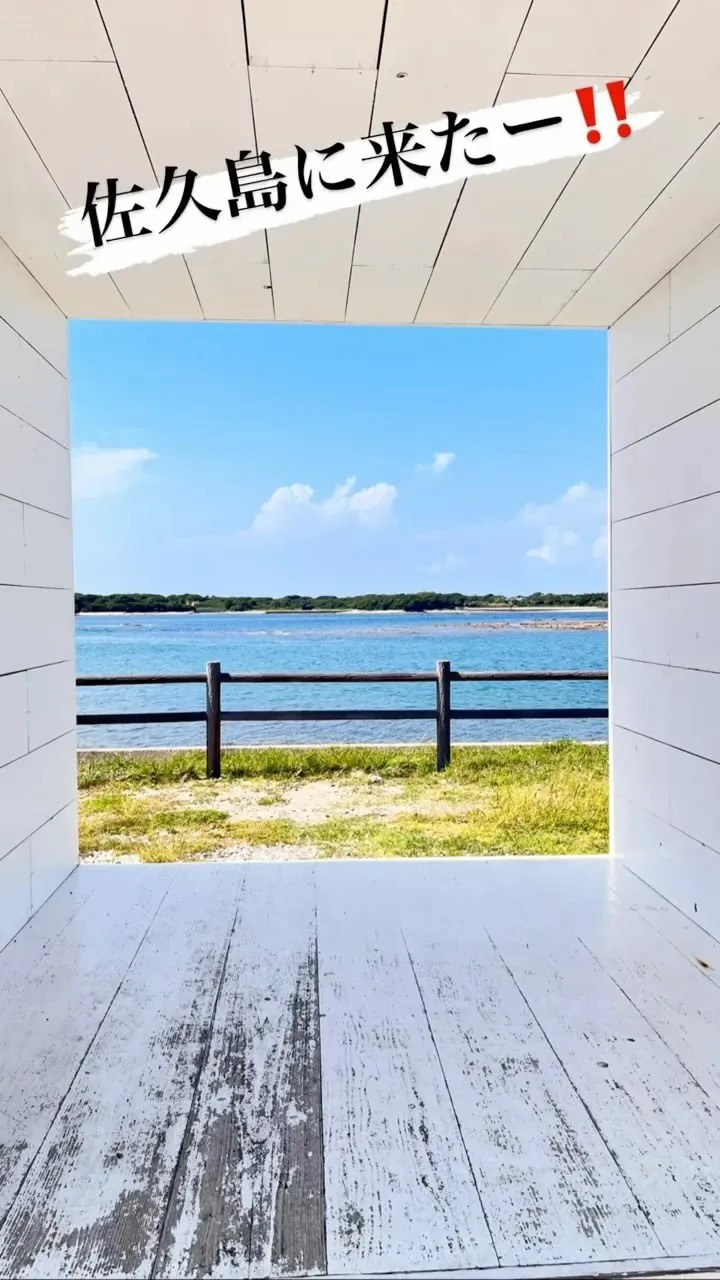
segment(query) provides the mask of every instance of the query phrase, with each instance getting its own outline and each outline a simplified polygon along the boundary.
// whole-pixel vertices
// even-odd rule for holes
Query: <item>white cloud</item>
[[[593,544],[592,551],[593,558],[606,561],[608,553],[608,543],[607,532],[605,529],[596,539]]]
[[[584,481],[570,487],[559,499],[547,504],[529,504],[520,512],[519,521],[538,527],[541,531],[541,543],[527,550],[526,555],[553,564],[582,561],[589,558],[602,559],[606,553],[606,493],[602,490],[594,489]]]
[[[441,559],[432,563],[420,566],[422,571],[432,574],[440,574],[464,567],[464,561],[450,552]]]
[[[155,459],[157,455],[144,448],[105,448],[95,445],[86,445],[79,448],[73,453],[72,466],[73,496],[79,500],[100,498],[126,490],[133,482],[141,477],[146,463]]]
[[[435,454],[432,462],[428,464],[417,464],[417,470],[432,472],[438,474],[446,470],[455,459],[457,454],[450,452],[439,452]]]
[[[545,540],[541,546],[527,551],[527,556],[541,559],[549,563],[557,563],[568,549],[577,546],[579,540],[577,534],[572,531],[566,531],[550,526],[545,531]]]
[[[385,523],[391,514],[397,494],[395,486],[382,482],[361,490],[355,490],[356,481],[354,477],[337,487],[328,498],[319,500],[311,486],[298,483],[278,488],[262,506],[251,526],[251,533],[271,536],[328,529],[334,526],[351,524],[374,527]]]

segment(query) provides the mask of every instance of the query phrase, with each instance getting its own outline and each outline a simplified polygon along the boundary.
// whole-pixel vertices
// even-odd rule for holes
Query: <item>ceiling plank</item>
[[[613,148],[583,161],[526,253],[522,266],[535,268],[592,270],[599,266],[615,245],[659,195],[686,161],[689,154],[701,145],[710,132],[710,122],[667,113],[648,130],[640,132]]]
[[[401,128],[409,122],[421,124],[442,120],[444,111],[473,111],[492,106],[528,7],[528,0],[507,0],[500,6],[493,0],[445,0],[440,21],[436,0],[389,0],[372,126],[376,132],[386,120]],[[355,254],[356,264],[432,267],[461,191],[458,183],[363,207],[361,211]]]
[[[184,319],[201,321],[203,314],[190,274],[182,257],[172,256],[153,263],[136,265],[117,272],[113,277],[134,319],[167,321]]]
[[[375,69],[377,62],[385,0],[305,0],[301,5],[295,0],[245,0],[250,61],[252,66],[352,69]]]
[[[346,319],[350,323],[369,325],[404,325],[412,323],[430,274],[430,269],[422,267],[376,267],[355,265],[352,271]]]
[[[520,261],[539,224],[552,207],[560,191],[574,171],[577,161],[559,160],[540,166],[473,178],[467,184],[460,199],[418,314],[420,323],[481,324]]]
[[[440,19],[436,0],[389,0],[373,124],[376,129],[382,121],[426,123],[441,119],[445,110],[473,111],[492,106],[528,7],[529,0],[462,0],[444,0]]]
[[[252,115],[241,6],[238,0],[214,0],[210,9],[194,0],[143,0],[142,14],[125,0],[100,0],[113,47],[146,144],[159,178],[167,165],[176,165],[181,173],[191,169],[203,175],[223,170],[226,157],[235,157],[241,149],[254,148]]]
[[[115,63],[61,63],[0,63],[0,86],[58,188],[73,208],[84,205],[88,182],[118,177],[122,191],[135,183],[146,189],[155,188],[155,178]],[[142,317],[150,310],[159,315],[176,315],[184,296],[188,317],[201,319],[201,312],[182,257],[173,257],[153,276],[150,267],[140,267],[126,282],[127,294],[118,280],[118,287],[132,309],[132,297],[137,297]],[[158,292],[151,298],[152,289],[159,291],[161,281],[167,290],[167,298]],[[57,235],[58,246],[69,244]]]
[[[241,241],[206,248],[188,257],[188,265],[207,321],[271,321],[274,317],[268,263],[248,263],[239,250]]]
[[[638,109],[676,111],[682,115],[705,115],[712,124],[720,121],[720,8],[715,0],[681,0],[654,44],[647,52],[629,85],[629,90],[642,93]]]
[[[109,277],[69,277],[67,271],[78,261],[67,257],[73,244],[58,234],[58,223],[69,207],[5,97],[0,92],[0,153],[3,165],[3,197],[0,203],[0,235],[66,315],[95,315],[99,318],[121,318],[129,313],[126,305]]]
[[[311,221],[307,221],[270,231],[268,235],[276,320],[296,322],[340,322],[344,320],[357,215],[355,208],[336,212]]]
[[[525,326],[548,325],[562,308],[574,295],[589,277],[590,272],[571,270],[531,270],[519,268],[513,274],[485,318],[485,323],[489,325],[520,325]]]
[[[590,9],[587,0],[534,0],[509,67],[510,72],[576,76],[581,78],[617,75],[629,78],[643,57],[674,6],[675,0],[603,0],[601,9]]]
[[[610,255],[558,315],[555,322],[561,325],[594,326],[610,325],[651,288],[693,248],[714,230],[720,220],[720,126],[718,126],[665,190],[617,245]]]
[[[375,79],[374,72],[339,70],[312,70],[288,67],[262,69],[253,67],[250,72],[259,150],[269,152],[276,158],[295,156],[295,145],[300,145],[307,151],[328,146],[336,142],[351,142],[363,137],[369,130]]]
[[[444,234],[461,190],[461,184],[455,183],[367,204],[361,208],[354,260],[358,265],[419,266],[432,267],[439,250]]]
[[[71,3],[59,3],[55,0],[0,0],[0,48],[3,60],[36,61],[113,61],[113,55],[96,5],[94,0],[75,0]]]
[[[155,179],[130,108],[117,67],[114,63],[26,62],[0,63],[0,86],[70,207],[81,207],[85,202],[88,182],[117,178],[123,187],[138,183],[145,188],[155,187]]]

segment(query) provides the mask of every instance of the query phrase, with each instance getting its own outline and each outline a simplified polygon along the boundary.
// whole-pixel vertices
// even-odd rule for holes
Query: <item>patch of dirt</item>
[[[306,782],[282,783],[232,781],[216,783],[211,792],[205,784],[180,784],[163,791],[156,789],[145,794],[156,796],[165,795],[169,806],[215,808],[227,813],[231,820],[262,820],[285,819],[309,825],[340,817],[389,817],[406,813],[433,814],[457,811],[458,805],[440,801],[432,796],[408,799],[402,785],[378,778],[377,782],[352,783],[329,780],[310,780]]]
[[[284,845],[280,844],[272,846],[261,846],[239,845],[209,852],[204,855],[194,855],[192,862],[229,862],[258,861],[288,861],[311,860],[318,858],[319,851],[314,846]]]
[[[236,845],[231,847],[210,849],[205,853],[193,854],[189,860],[193,863],[211,862],[282,861],[312,860],[318,857],[318,850],[312,846],[280,845],[271,846]],[[141,865],[143,860],[138,854],[123,855],[113,851],[108,850],[82,854],[81,858],[82,864],[99,865]]]
[[[120,854],[116,850],[106,850],[94,851],[91,853],[81,853],[81,862],[84,864],[90,864],[103,865],[107,864],[140,865],[143,861],[139,855],[131,854]]]
[[[466,796],[444,797],[434,794],[431,786],[425,794],[410,794],[402,783],[387,781],[376,774],[361,780],[298,780],[293,782],[260,780],[222,780],[212,783],[187,782],[158,787],[134,789],[131,794],[150,803],[155,810],[215,809],[227,814],[230,821],[257,822],[288,820],[309,827],[337,818],[365,818],[388,819],[405,814],[436,817],[445,814],[455,814],[477,806],[479,795],[475,794],[471,804]],[[192,862],[220,862],[308,860],[321,856],[317,845],[237,843],[224,847],[208,833],[208,851],[191,854]],[[136,865],[144,861],[138,853],[122,853],[123,837],[115,837],[113,849],[99,849],[84,853],[81,858],[85,864],[119,864]]]

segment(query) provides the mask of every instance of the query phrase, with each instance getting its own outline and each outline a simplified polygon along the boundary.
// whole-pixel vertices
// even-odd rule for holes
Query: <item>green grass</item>
[[[432,748],[347,748],[232,750],[224,753],[222,781],[206,781],[201,751],[152,758],[120,754],[80,760],[81,849],[85,854],[101,850],[139,856],[146,861],[190,859],[239,845],[257,851],[270,846],[309,846],[320,857],[413,857],[482,854],[604,852],[608,846],[607,747],[566,742],[528,746],[456,747],[450,769],[437,775]],[[307,782],[327,780],[345,784],[349,806],[360,800],[367,810],[369,798],[388,812],[347,814],[305,821],[290,817],[237,817],[238,796],[250,794],[255,806],[278,806]]]
[[[388,780],[435,777],[435,747],[387,747],[340,746],[315,748],[286,748],[228,749],[222,753],[223,778],[257,780],[327,779],[361,774],[376,775]],[[602,745],[590,746],[570,740],[528,746],[522,745],[467,747],[454,747],[452,765],[442,777],[469,780],[491,775],[544,772],[576,766],[603,777],[607,770],[607,749]],[[146,786],[205,779],[205,756],[199,749],[154,757],[119,752],[79,760],[79,785],[83,791],[117,782]]]

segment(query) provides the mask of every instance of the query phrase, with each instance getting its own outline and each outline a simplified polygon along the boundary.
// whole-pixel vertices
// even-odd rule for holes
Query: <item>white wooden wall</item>
[[[613,847],[643,878],[712,933],[720,937],[720,229],[696,247],[610,330],[611,424],[611,726]]]
[[[0,947],[7,942],[72,869],[77,857],[74,656],[74,629],[68,395],[66,368],[66,319],[35,281],[0,240]]]

